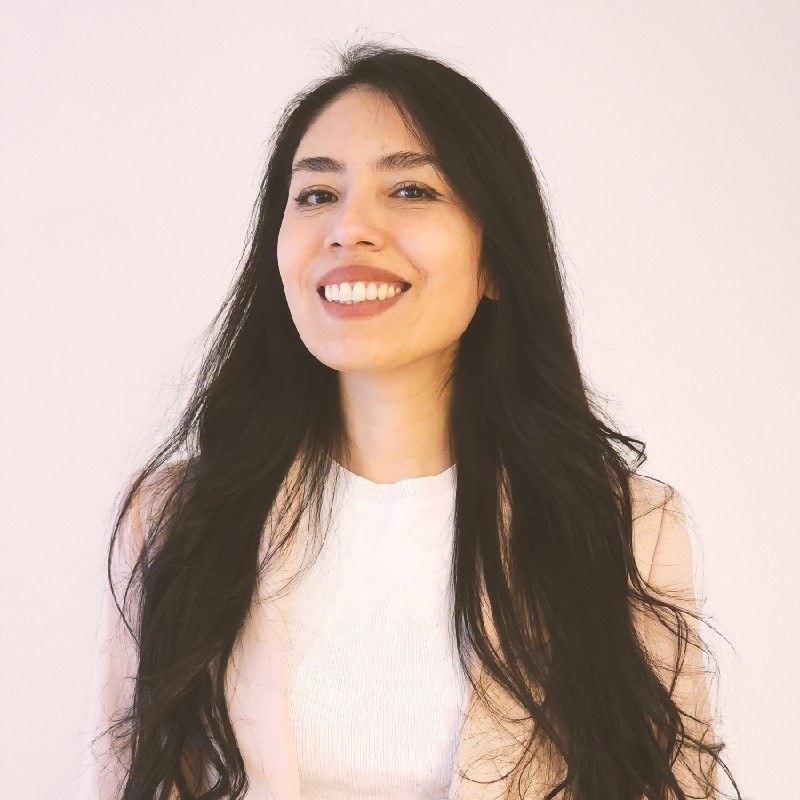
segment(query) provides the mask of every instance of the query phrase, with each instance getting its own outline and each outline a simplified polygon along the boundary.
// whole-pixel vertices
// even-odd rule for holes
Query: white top
[[[403,480],[392,484],[377,484],[332,463],[336,502],[329,517],[332,482],[324,489],[323,524],[330,523],[324,545],[312,566],[292,589],[292,612],[288,624],[289,697],[303,800],[339,800],[401,798],[408,800],[446,797],[454,776],[456,751],[467,700],[467,678],[459,665],[453,633],[451,563],[454,527],[455,465],[437,475]],[[304,522],[300,540],[310,544],[308,525]]]

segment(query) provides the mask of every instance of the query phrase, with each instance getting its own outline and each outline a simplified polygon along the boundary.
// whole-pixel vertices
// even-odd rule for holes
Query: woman
[[[180,425],[127,490],[110,545],[109,578],[120,608],[109,594],[102,617],[103,656],[95,672],[91,727],[95,739],[82,796],[242,798],[391,797],[624,799],[715,797],[722,744],[713,737],[682,497],[671,487],[638,474],[646,447],[602,421],[585,385],[574,348],[556,247],[530,156],[511,120],[478,86],[451,68],[418,52],[365,45],[346,53],[341,72],[294,99],[276,131],[244,268],[218,319],[223,320]]]

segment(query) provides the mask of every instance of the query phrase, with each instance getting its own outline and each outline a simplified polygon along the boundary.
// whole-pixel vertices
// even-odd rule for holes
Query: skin
[[[347,90],[319,115],[300,142],[292,164],[310,156],[329,156],[345,164],[344,172],[300,172],[293,175],[277,245],[277,259],[289,310],[303,343],[317,359],[338,372],[346,434],[351,446],[351,458],[336,454],[337,461],[351,471],[376,483],[392,483],[405,479],[439,474],[455,462],[447,441],[451,388],[443,385],[454,361],[460,339],[485,292],[494,298],[493,290],[478,276],[482,231],[432,164],[386,172],[374,171],[371,164],[381,156],[398,151],[426,152],[409,133],[391,101],[375,90],[360,87]],[[317,280],[331,267],[353,262],[385,267],[413,285],[395,306],[376,316],[359,319],[338,319],[327,313],[316,291]],[[436,191],[434,200],[415,188],[397,189],[410,181]],[[310,188],[320,193],[307,197],[305,207],[296,203],[299,193]]]

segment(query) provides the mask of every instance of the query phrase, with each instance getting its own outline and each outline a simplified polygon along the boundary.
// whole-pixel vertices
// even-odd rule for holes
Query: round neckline
[[[338,478],[351,496],[364,500],[379,502],[391,502],[410,499],[438,499],[451,498],[455,490],[457,467],[456,463],[436,475],[413,477],[386,484],[374,482],[348,470],[331,458],[332,469],[338,473]]]

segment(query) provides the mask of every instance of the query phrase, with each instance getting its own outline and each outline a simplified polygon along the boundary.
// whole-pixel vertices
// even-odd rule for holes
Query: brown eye
[[[421,197],[409,197],[408,199],[414,200],[429,199],[433,199],[437,196],[436,192],[423,185],[414,183],[405,184],[397,189],[395,193],[406,190],[411,190],[421,192],[423,196]]]
[[[317,202],[313,203],[308,203],[306,198],[316,195],[331,195],[332,193],[325,190],[318,190],[311,189],[301,192],[295,199],[296,204],[301,206],[306,205],[317,205],[321,204]]]

